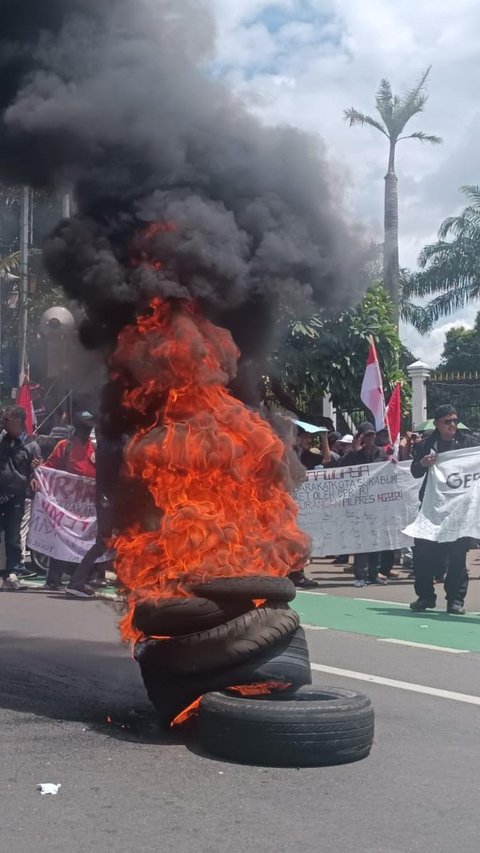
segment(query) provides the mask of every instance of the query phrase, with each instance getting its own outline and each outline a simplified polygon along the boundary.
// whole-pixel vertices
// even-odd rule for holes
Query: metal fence
[[[432,417],[436,407],[442,404],[450,403],[456,407],[461,420],[469,427],[476,430],[480,429],[480,372],[475,371],[463,372],[445,372],[437,371],[432,373],[426,384],[427,396],[427,416]]]

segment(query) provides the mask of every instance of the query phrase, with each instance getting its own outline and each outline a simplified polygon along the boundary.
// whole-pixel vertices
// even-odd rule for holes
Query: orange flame
[[[134,388],[125,392],[124,404],[142,414],[156,411],[156,424],[136,435],[127,445],[126,458],[130,475],[143,479],[162,515],[158,530],[129,529],[116,539],[116,569],[119,580],[130,592],[130,612],[121,625],[124,639],[135,640],[139,636],[130,622],[134,604],[138,598],[189,595],[189,584],[217,577],[266,574],[282,576],[303,565],[308,553],[308,539],[296,525],[297,507],[288,491],[289,477],[284,445],[260,414],[249,409],[224,388],[235,374],[239,353],[229,332],[208,322],[193,303],[185,300],[163,301],[154,298],[150,312],[122,331],[112,363],[113,372],[133,378]]]

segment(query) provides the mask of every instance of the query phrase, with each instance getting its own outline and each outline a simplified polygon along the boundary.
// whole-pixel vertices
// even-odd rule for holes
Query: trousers
[[[369,553],[358,553],[354,555],[354,564],[353,562],[354,575],[357,580],[376,580],[379,571],[380,563],[380,554],[377,552],[373,552]]]
[[[415,579],[415,591],[418,597],[430,601],[436,601],[434,577],[441,573],[438,569],[447,568],[444,586],[447,602],[451,603],[456,602],[463,604],[468,588],[468,575],[466,565],[466,556],[470,546],[470,538],[461,538],[454,542],[442,543],[415,538],[413,552]]]
[[[6,567],[4,571],[0,573],[5,577],[15,570],[22,562],[22,553],[20,529],[24,510],[25,499],[13,498],[0,505],[0,525],[3,530],[4,534],[6,561]]]

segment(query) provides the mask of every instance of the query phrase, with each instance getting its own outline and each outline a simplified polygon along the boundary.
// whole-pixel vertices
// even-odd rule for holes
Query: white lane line
[[[320,596],[325,596],[329,595],[327,593],[319,592],[311,590],[307,590],[297,589],[297,594],[309,595]]]
[[[329,630],[328,627],[324,626],[317,626],[306,624],[302,622],[302,627],[306,628],[310,630],[315,630],[320,631],[325,630]]]
[[[396,602],[379,599],[375,599],[360,597],[356,597],[352,600],[368,602],[372,602],[378,604],[384,604],[393,605],[401,607],[409,607],[409,604],[407,603]]]
[[[419,684],[406,682],[355,671],[348,670],[319,664],[311,663],[311,668],[314,670],[347,678],[357,681],[363,681],[408,691],[469,704],[480,706],[480,696],[475,696],[431,687]]]
[[[402,645],[423,649],[459,654],[470,653],[470,650],[452,648],[450,647],[445,647],[424,643],[408,641],[392,638],[376,638],[380,642]]]

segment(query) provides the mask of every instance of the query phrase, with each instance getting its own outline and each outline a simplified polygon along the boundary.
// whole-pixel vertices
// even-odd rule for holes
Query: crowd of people
[[[94,419],[89,411],[79,411],[74,414],[72,424],[55,427],[48,443],[27,434],[25,410],[18,406],[8,406],[3,413],[3,433],[0,439],[0,524],[3,531],[6,564],[0,571],[0,589],[17,593],[27,588],[23,582],[34,573],[26,565],[25,534],[27,530],[33,495],[36,488],[35,469],[40,465],[84,477],[96,478],[97,540],[79,564],[73,564],[51,558],[44,588],[54,591],[63,589],[62,578],[67,573],[70,579],[64,594],[74,598],[94,598],[96,588],[105,584],[105,570],[97,561],[106,550],[113,528],[112,497],[113,483],[121,467],[122,440],[105,435],[93,443]],[[391,445],[387,429],[377,431],[371,422],[360,423],[355,435],[323,431],[319,433],[319,446],[314,446],[313,435],[298,426],[294,449],[302,465],[309,470],[411,460],[411,472],[414,478],[424,478],[419,497],[422,502],[429,471],[443,452],[480,445],[476,436],[469,431],[458,429],[459,419],[454,406],[444,405],[435,410],[434,430],[425,435],[407,432],[396,449]],[[441,543],[415,539],[412,556],[405,563],[414,582],[417,599],[410,604],[412,610],[420,612],[436,606],[435,581],[444,580],[448,613],[463,614],[468,585],[466,558],[473,540],[460,538],[453,542]],[[384,584],[399,575],[394,572],[395,555],[393,551],[356,553],[353,557],[354,584],[358,587],[374,584]],[[304,571],[295,571],[290,576],[299,589],[309,589],[319,585],[307,577]],[[350,555],[337,555],[333,563],[347,565]]]
[[[5,409],[2,420],[3,434],[0,440],[0,524],[3,530],[5,553],[5,565],[0,571],[0,587],[3,591],[18,592],[28,589],[24,581],[37,573],[26,566],[26,539],[33,496],[38,484],[33,474],[39,465],[76,475],[95,479],[97,486],[103,485],[105,478],[101,476],[105,453],[104,441],[94,446],[92,438],[95,421],[89,411],[79,411],[74,414],[71,426],[63,425],[53,428],[51,440],[41,442],[26,432],[26,411],[18,406],[10,406]],[[77,564],[51,558],[45,582],[45,588],[54,591],[63,589],[62,578],[67,573],[71,578],[65,591],[68,597],[81,598],[94,598],[96,587],[105,585],[105,569],[95,564],[107,547],[107,541],[112,531],[112,524],[108,512],[108,498],[96,488],[97,530],[97,540],[81,562]],[[118,458],[116,468],[121,463]]]
[[[295,450],[302,464],[309,470],[371,464],[386,461],[411,461],[411,472],[414,478],[423,478],[419,496],[421,505],[425,491],[428,473],[441,453],[480,445],[478,437],[466,430],[458,430],[459,420],[455,407],[447,404],[438,407],[434,415],[434,429],[423,435],[411,431],[401,438],[397,451],[392,445],[387,428],[377,431],[372,423],[364,422],[359,425],[356,435],[321,432],[319,447],[313,447],[313,436],[301,427],[297,427]],[[421,612],[436,606],[435,582],[444,581],[448,614],[463,614],[469,579],[467,567],[467,553],[476,543],[469,538],[464,537],[452,542],[441,543],[417,538],[406,562],[418,598],[409,605],[413,611]],[[394,571],[395,553],[391,551],[356,553],[352,561],[356,587],[383,584],[398,576]],[[317,582],[295,572],[293,579],[298,587],[308,589],[318,586]],[[347,565],[350,555],[339,555],[333,559],[337,565]]]

